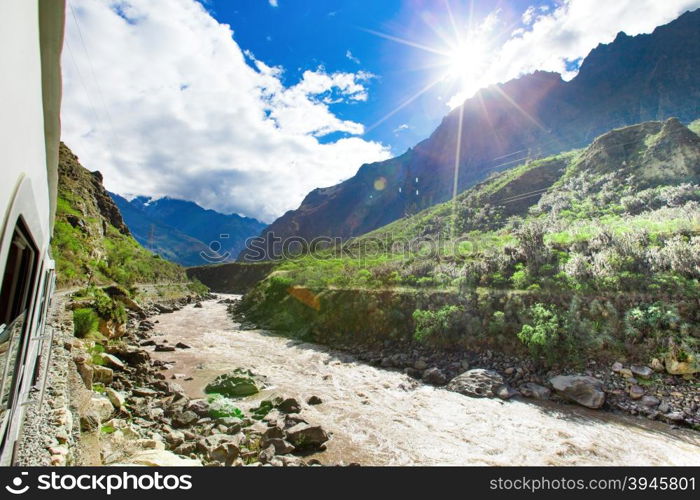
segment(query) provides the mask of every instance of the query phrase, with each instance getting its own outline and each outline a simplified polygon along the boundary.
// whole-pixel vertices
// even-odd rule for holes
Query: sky
[[[86,169],[102,171],[107,189],[122,195],[182,198],[224,213],[237,213],[269,222],[298,205],[309,191],[337,183],[354,175],[362,164],[389,159],[428,137],[449,111],[481,89],[538,70],[557,71],[567,80],[574,78],[582,58],[600,43],[610,43],[620,30],[632,35],[647,33],[700,6],[700,0],[480,0],[68,0],[63,66],[64,86],[62,117],[62,140],[78,155]]]

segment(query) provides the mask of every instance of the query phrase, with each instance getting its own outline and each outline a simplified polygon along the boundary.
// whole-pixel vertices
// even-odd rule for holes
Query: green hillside
[[[117,283],[128,287],[136,283],[166,283],[187,281],[183,268],[160,258],[141,247],[131,235],[123,221],[120,212],[103,187],[100,172],[91,172],[81,166],[77,158],[66,145],[61,144],[59,159],[58,203],[54,236],[52,242],[52,252],[57,264],[57,278],[59,287]]]
[[[331,326],[345,332],[345,340],[375,330],[374,338],[397,338],[406,330],[422,341],[446,344],[485,345],[507,350],[531,348],[539,357],[541,350],[574,356],[585,352],[638,354],[658,351],[683,356],[697,352],[700,333],[697,305],[700,289],[700,137],[674,119],[663,122],[649,122],[605,133],[584,149],[534,161],[494,176],[451,200],[347,242],[342,248],[331,248],[282,262],[277,271],[244,300],[243,309],[252,317],[274,327],[299,332],[320,341],[330,327],[331,316],[344,318],[344,323]],[[339,290],[364,290],[365,299],[345,296],[339,301]]]

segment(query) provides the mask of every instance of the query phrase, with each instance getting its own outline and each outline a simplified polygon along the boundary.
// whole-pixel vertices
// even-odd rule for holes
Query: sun
[[[464,84],[468,85],[478,79],[484,70],[487,54],[486,45],[481,40],[475,39],[470,39],[460,42],[451,48],[447,53],[445,64],[447,68],[446,77],[455,80],[459,80]]]

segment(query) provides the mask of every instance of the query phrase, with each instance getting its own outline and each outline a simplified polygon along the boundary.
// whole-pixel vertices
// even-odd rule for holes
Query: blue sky
[[[689,9],[700,8],[700,0],[513,0],[509,1],[457,0],[68,0],[63,67],[62,138],[88,169],[102,171],[107,189],[129,198],[138,195],[186,199],[225,213],[237,213],[269,222],[297,206],[312,189],[335,184],[354,175],[361,165],[389,159],[429,136],[443,116],[481,88],[539,70],[556,71],[566,80],[574,78],[581,59],[600,43],[610,43],[620,30],[632,35],[649,32]]]
[[[328,72],[365,70],[377,76],[368,85],[368,98],[367,102],[339,103],[332,108],[340,117],[362,123],[368,128],[365,137],[389,145],[393,153],[399,154],[429,135],[449,110],[447,103],[457,92],[456,83],[449,78],[422,94],[414,101],[383,121],[386,116],[431,83],[445,68],[439,65],[442,59],[439,55],[383,37],[379,33],[441,50],[445,45],[435,33],[441,29],[454,38],[450,10],[458,29],[468,30],[469,22],[477,25],[498,11],[498,24],[492,37],[504,41],[516,29],[523,28],[522,15],[530,7],[548,10],[555,6],[553,1],[512,0],[508,1],[457,1],[429,0],[421,1],[387,0],[375,1],[329,0],[322,1],[278,0],[276,7],[266,0],[231,1],[227,0],[210,0],[203,3],[217,20],[231,25],[237,42],[267,64],[285,68],[284,81],[290,85],[299,80],[304,70],[323,66]],[[321,139],[329,142],[339,137],[337,132]]]

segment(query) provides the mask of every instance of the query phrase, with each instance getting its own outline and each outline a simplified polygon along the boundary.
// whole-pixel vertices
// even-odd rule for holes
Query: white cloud
[[[270,5],[273,7],[278,7],[278,0],[268,0]]]
[[[465,91],[454,96],[447,103],[453,109],[479,89],[495,83],[503,82],[538,69],[559,72],[566,79],[574,78],[576,72],[567,69],[567,63],[586,56],[588,52],[600,43],[610,43],[619,31],[623,31],[630,36],[653,31],[656,26],[668,23],[685,11],[700,7],[700,0],[563,0],[559,6],[553,9],[547,9],[530,7],[523,13],[522,20],[525,27],[515,30],[509,39],[502,46],[491,49],[491,55],[483,61],[482,67],[475,73],[480,75],[478,79],[465,86]]]
[[[348,49],[345,54],[346,58],[353,62],[357,64],[360,64],[361,62],[358,58],[354,56],[350,50]]]
[[[395,128],[393,131],[394,134],[397,134],[406,130],[410,130],[408,129],[412,128],[408,125],[404,123]]]
[[[329,107],[333,102],[357,102],[367,99],[367,84],[374,76],[368,73],[328,72],[322,67],[304,72],[297,83],[286,87],[282,82],[283,69],[266,65],[236,45],[229,27],[216,22],[195,0],[169,0],[167,10],[152,0],[107,1],[72,0],[86,46],[71,15],[67,19],[66,47],[64,58],[63,140],[73,149],[87,168],[102,171],[108,188],[121,194],[165,195],[192,200],[209,208],[253,216],[269,221],[299,204],[304,195],[315,187],[331,185],[354,174],[361,164],[389,158],[390,152],[384,145],[357,137],[347,137],[323,144],[318,138],[336,131],[358,136],[365,130],[361,124],[339,118]]]

